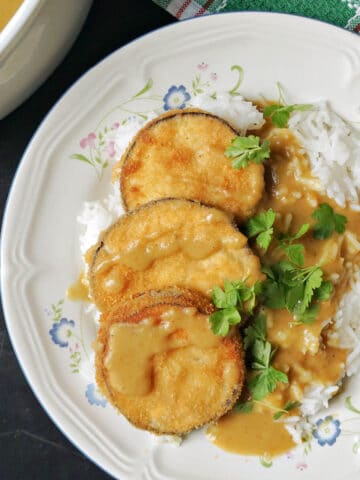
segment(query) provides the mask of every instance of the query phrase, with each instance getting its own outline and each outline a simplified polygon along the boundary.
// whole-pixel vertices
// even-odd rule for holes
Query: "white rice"
[[[254,130],[261,128],[265,122],[262,114],[252,103],[247,101],[241,95],[232,95],[228,93],[218,93],[215,99],[208,94],[196,96],[192,101],[192,106],[202,109],[220,117],[224,119],[234,127],[241,135],[245,135],[247,130]]]
[[[354,210],[359,210],[360,172],[360,133],[336,114],[326,102],[314,103],[314,108],[308,111],[294,113],[289,121],[289,125],[308,154],[313,175],[319,179],[325,193],[343,207],[348,200],[351,204]],[[341,347],[348,348],[350,352],[344,367],[344,375],[352,375],[360,370],[360,323],[357,318],[360,307],[360,272],[354,278],[351,291],[345,295],[333,320],[333,332],[330,339]],[[101,232],[115,222],[123,211],[121,204],[119,187],[109,183],[107,195],[104,199],[85,202],[82,210],[77,219],[80,227],[79,243],[82,255],[96,243]],[[246,101],[240,96],[225,94],[218,94],[216,99],[206,94],[197,96],[193,100],[192,105],[222,117],[243,135],[250,129],[259,129],[264,123],[263,116],[252,103]],[[302,438],[312,434],[313,418],[321,409],[328,407],[328,402],[339,389],[340,381],[338,385],[328,386],[314,385],[306,390],[301,407],[302,417],[290,417],[283,420],[296,442],[300,443]],[[116,149],[116,160],[122,155],[131,139],[146,122],[132,116],[118,131],[109,133]],[[94,307],[90,313],[96,323],[98,319],[98,312]],[[153,119],[159,112],[149,114],[148,120]],[[109,168],[113,167],[114,160],[109,159]]]
[[[360,168],[360,132],[334,112],[327,102],[313,103],[313,109],[301,112],[296,112],[290,117],[289,125],[308,154],[313,175],[317,177],[329,197],[334,199],[342,208],[348,200],[354,209],[359,210]]]

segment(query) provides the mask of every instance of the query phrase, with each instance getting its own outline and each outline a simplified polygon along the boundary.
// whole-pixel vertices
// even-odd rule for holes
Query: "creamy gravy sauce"
[[[88,281],[87,282],[86,276],[84,272],[82,272],[74,283],[69,286],[66,292],[67,298],[71,301],[81,301],[88,302],[90,301]]]
[[[23,2],[23,0],[1,0],[0,3],[0,32],[2,31],[11,19],[15,14],[18,9]]]
[[[301,400],[307,388],[317,383],[328,385],[336,383],[343,376],[347,351],[327,343],[325,324],[333,317],[343,293],[349,288],[349,281],[353,265],[359,265],[360,237],[360,214],[347,208],[342,208],[320,191],[318,180],[312,177],[307,158],[291,132],[286,129],[273,129],[266,124],[260,135],[271,140],[271,159],[266,169],[266,191],[257,211],[271,208],[278,213],[275,225],[277,231],[295,233],[305,223],[314,224],[310,214],[322,203],[329,203],[337,213],[345,215],[348,220],[345,235],[335,233],[327,240],[314,240],[310,232],[300,240],[305,246],[305,265],[321,264],[326,278],[332,279],[335,289],[329,301],[323,302],[317,319],[313,325],[292,326],[294,318],[287,310],[267,310],[267,332],[269,341],[278,348],[273,363],[276,368],[287,373],[289,380],[289,384],[280,383],[275,391],[264,399],[265,406],[256,404],[253,413],[247,414],[234,412],[224,417],[215,425],[209,428],[209,432],[211,440],[222,449],[242,454],[274,456],[288,451],[294,444],[282,423],[273,421],[274,408],[281,408],[290,400]],[[281,259],[281,251],[272,248],[264,255],[258,252],[264,263],[274,263]]]
[[[105,361],[105,366],[108,372],[111,388],[125,395],[146,395],[151,392],[155,357],[176,349],[195,346],[201,349],[210,349],[218,346],[221,340],[212,333],[207,316],[199,313],[193,308],[174,308],[158,316],[153,316],[143,319],[141,323],[116,323],[111,326],[109,345]]]

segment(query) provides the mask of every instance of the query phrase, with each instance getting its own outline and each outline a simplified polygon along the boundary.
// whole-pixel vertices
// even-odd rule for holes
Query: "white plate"
[[[353,34],[325,24],[293,16],[257,13],[235,13],[207,17],[173,25],[145,36],[113,54],[84,76],[62,99],[44,121],[25,154],[12,189],[4,221],[2,249],[2,292],[8,327],[17,355],[29,382],[48,413],[69,438],[96,463],[121,480],[132,479],[173,480],[278,479],[318,479],[326,476],[332,480],[354,480],[360,477],[360,414],[344,398],[351,396],[352,405],[360,407],[360,379],[352,379],[345,392],[319,418],[330,416],[325,423],[320,420],[317,433],[309,443],[286,456],[272,460],[227,454],[208,442],[201,431],[191,435],[180,448],[155,442],[150,434],[134,429],[95,392],[91,372],[85,372],[96,328],[87,321],[81,304],[62,300],[67,287],[77,276],[80,266],[77,236],[76,216],[84,200],[100,198],[110,177],[107,159],[112,153],[111,136],[131,111],[136,114],[164,106],[164,98],[169,91],[176,94],[166,96],[165,104],[180,102],[202,90],[212,93],[224,90],[238,91],[248,97],[277,98],[276,82],[281,81],[291,101],[302,103],[317,99],[329,99],[338,112],[352,121],[360,121],[360,39]],[[73,154],[84,155],[94,165],[71,158]],[[240,85],[240,69],[235,66],[242,66],[244,77]]]

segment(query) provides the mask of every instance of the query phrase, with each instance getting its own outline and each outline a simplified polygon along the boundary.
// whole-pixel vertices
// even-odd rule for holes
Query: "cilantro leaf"
[[[231,144],[225,149],[225,156],[233,159],[232,166],[235,169],[246,168],[249,164],[251,162],[258,164],[262,163],[266,159],[270,157],[270,144],[268,140],[264,140],[260,145],[260,139],[258,136],[251,135],[244,137],[238,136],[232,139]]]
[[[254,400],[260,400],[265,397],[268,393],[275,390],[277,382],[288,382],[287,375],[271,366],[272,359],[276,351],[266,339],[266,319],[263,314],[259,314],[255,319],[252,324],[247,327],[244,332],[244,345],[247,355],[251,357],[251,366],[255,374],[248,383],[248,387],[252,395]]]
[[[286,305],[289,311],[293,312],[296,307],[301,304],[302,300],[304,296],[304,284],[302,283],[298,283],[298,284],[294,286],[289,288],[286,293]]]
[[[279,246],[286,254],[291,262],[301,266],[303,265],[305,260],[304,257],[304,246],[301,244],[292,244],[294,241],[299,239],[306,234],[310,227],[310,224],[303,224],[295,235],[280,235],[280,242]]]
[[[303,265],[305,260],[304,257],[304,246],[301,244],[297,244],[293,245],[280,245],[283,250],[287,255],[290,261],[296,264],[301,266]]]
[[[347,219],[344,215],[336,214],[330,205],[326,203],[322,203],[313,213],[311,217],[318,221],[314,224],[313,237],[316,239],[325,239],[330,237],[334,231],[334,230],[339,233],[344,233]]]
[[[267,369],[270,363],[272,352],[271,344],[265,340],[265,342],[257,338],[256,338],[253,345],[252,350],[252,354],[253,358],[252,367],[254,369],[262,370],[263,369]]]
[[[287,243],[291,243],[294,241],[299,239],[306,234],[310,227],[310,224],[308,223],[304,223],[300,228],[297,233],[293,235],[283,234],[280,236],[280,240],[283,242]]]
[[[303,312],[299,312],[295,314],[296,320],[296,321],[292,323],[295,325],[305,324],[310,325],[314,323],[318,315],[320,307],[320,305],[315,303],[316,304],[313,304]]]
[[[247,302],[247,310],[252,314],[255,307],[258,296],[261,294],[262,290],[262,282],[256,280],[255,284],[248,289],[248,296],[245,301]],[[238,295],[241,296],[241,290]]]
[[[250,401],[248,401],[241,403],[237,403],[234,408],[234,411],[238,413],[251,413],[254,407],[254,403]]]
[[[263,266],[262,271],[268,276],[263,284],[262,291],[263,302],[267,307],[275,309],[285,308],[295,316],[294,326],[304,323],[309,324],[314,322],[318,314],[320,306],[315,302],[320,301],[327,300],[333,291],[333,287],[331,282],[323,280],[323,271],[319,266],[303,267],[294,263],[283,260],[271,266]]]
[[[266,318],[264,314],[259,314],[254,320],[252,324],[245,328],[244,333],[244,347],[246,351],[253,346],[256,339],[258,339],[264,342],[266,341]]]
[[[278,420],[280,418],[285,414],[289,413],[292,410],[301,406],[301,403],[297,401],[288,401],[283,408],[273,415],[274,420]]]
[[[238,310],[234,307],[225,308],[217,311],[210,315],[209,319],[211,324],[211,328],[214,334],[224,336],[228,334],[231,325],[235,325],[241,323],[241,316]]]
[[[270,209],[255,216],[248,220],[245,226],[245,230],[246,234],[249,238],[257,237],[256,241],[259,246],[265,250],[269,247],[274,232],[273,225],[275,221],[276,215],[274,211],[270,207]]]
[[[256,300],[262,289],[262,284],[258,280],[253,286],[247,286],[245,281],[232,281],[226,280],[224,283],[224,290],[217,286],[213,286],[212,296],[212,300],[215,306],[219,309],[209,317],[213,334],[225,336],[228,334],[231,325],[235,325],[241,322],[241,315],[240,311],[245,313],[252,312],[256,304]]]
[[[268,307],[274,309],[280,309],[286,307],[286,300],[285,298],[286,290],[283,284],[271,279],[267,279],[264,283],[263,286],[264,304]]]
[[[292,112],[297,111],[302,111],[309,110],[313,106],[306,104],[296,104],[290,105],[274,104],[266,107],[263,112],[265,118],[270,118],[273,124],[277,127],[282,128],[286,127],[289,119]]]
[[[316,299],[321,301],[325,301],[329,299],[333,291],[333,285],[331,281],[323,281],[321,285],[315,291],[315,297]]]
[[[272,393],[275,390],[277,382],[288,383],[288,378],[286,374],[271,366],[261,371],[261,373],[253,377],[249,382],[248,387],[255,401],[261,400],[266,397],[268,393]]]
[[[224,286],[224,292],[219,286],[214,286],[212,294],[212,300],[215,306],[219,308],[225,308],[236,307],[238,299],[237,290],[231,284],[231,282],[225,281]]]
[[[322,283],[323,272],[320,267],[314,267],[310,272],[305,282],[304,295],[303,299],[301,304],[300,313],[304,313],[307,308],[310,304],[314,293],[314,290],[320,287]]]

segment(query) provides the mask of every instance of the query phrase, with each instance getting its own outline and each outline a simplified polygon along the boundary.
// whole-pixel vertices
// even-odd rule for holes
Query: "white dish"
[[[4,117],[23,102],[48,76],[59,63],[72,44],[80,30],[91,6],[92,0],[60,0],[24,0],[19,9],[0,34],[0,119]]]
[[[87,322],[83,304],[62,301],[66,288],[77,278],[80,262],[76,217],[84,200],[101,198],[110,177],[107,160],[112,154],[111,135],[129,115],[140,116],[155,108],[178,106],[203,89],[211,93],[224,90],[243,93],[246,97],[277,98],[276,82],[281,81],[292,102],[305,103],[315,99],[329,99],[336,110],[350,121],[360,121],[359,73],[360,69],[360,40],[357,36],[326,24],[293,16],[258,13],[234,13],[206,17],[170,26],[143,37],[111,55],[74,85],[47,117],[27,149],[12,188],[4,220],[2,250],[2,293],[7,324],[15,350],[30,384],[50,416],[72,441],[95,462],[116,478],[164,480],[168,479],[219,480],[238,478],[255,479],[298,479],[317,480],[323,476],[335,480],[356,480],[360,471],[360,378],[352,378],[344,392],[335,399],[328,410],[320,413],[317,431],[307,444],[288,454],[273,460],[238,456],[221,451],[207,440],[202,432],[191,434],[181,447],[156,442],[150,434],[136,429],[114,411],[96,391],[91,372],[85,368],[95,334],[95,327]],[[241,83],[239,65],[245,72]]]

